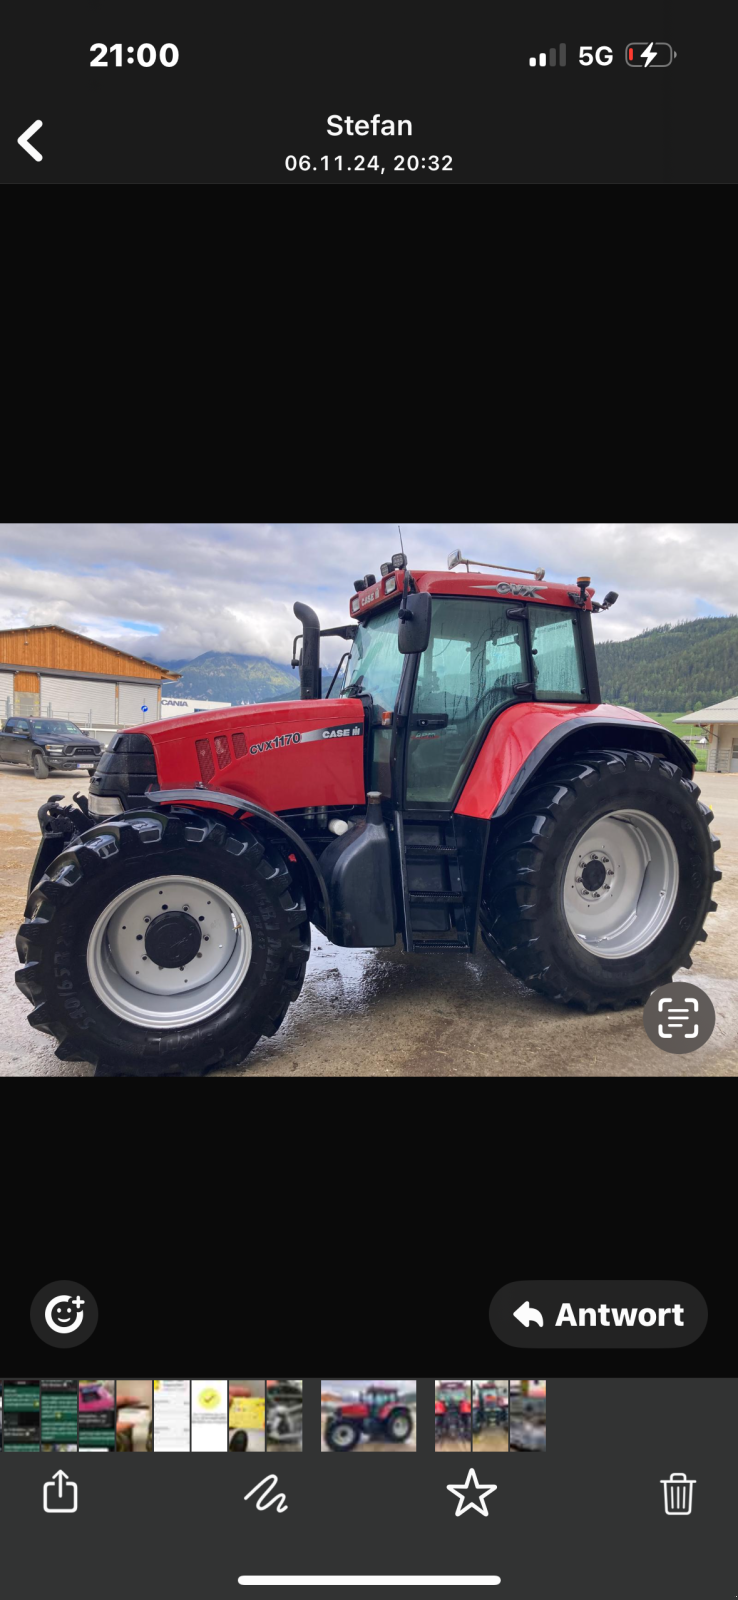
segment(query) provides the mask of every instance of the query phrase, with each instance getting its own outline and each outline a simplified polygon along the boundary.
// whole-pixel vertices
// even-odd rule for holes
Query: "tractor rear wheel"
[[[601,1005],[617,1009],[629,1003],[644,1004],[652,990],[668,982],[678,968],[691,966],[690,949],[708,936],[702,927],[706,913],[717,908],[711,897],[713,882],[721,877],[712,857],[720,842],[709,832],[714,813],[698,800],[700,790],[675,764],[658,755],[642,752],[604,750],[560,761],[522,797],[513,814],[499,828],[488,857],[481,909],[482,933],[489,948],[511,972],[539,993],[563,1002],[576,1002],[591,1012]]]
[[[362,1435],[362,1429],[357,1422],[342,1417],[328,1422],[325,1431],[325,1442],[332,1450],[341,1452],[350,1450],[358,1444]]]
[[[192,811],[167,815],[133,814],[93,827],[58,855],[33,889],[16,943],[23,966],[15,975],[19,988],[33,1004],[29,1024],[57,1038],[59,1058],[92,1062],[100,1075],[189,1075],[242,1062],[263,1035],[273,1035],[302,986],[309,949],[309,924],[304,899],[291,887],[291,875],[275,844],[217,814]]]
[[[394,1443],[401,1443],[408,1439],[412,1432],[412,1418],[409,1412],[403,1409],[394,1409],[385,1420],[384,1426],[387,1437]]]

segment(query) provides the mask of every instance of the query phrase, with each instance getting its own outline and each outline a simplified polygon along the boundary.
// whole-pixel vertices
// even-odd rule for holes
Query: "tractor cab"
[[[370,1414],[375,1415],[380,1414],[382,1410],[397,1401],[399,1390],[392,1388],[386,1388],[378,1386],[370,1386],[367,1390],[363,1391],[360,1396],[361,1403],[367,1407]]]

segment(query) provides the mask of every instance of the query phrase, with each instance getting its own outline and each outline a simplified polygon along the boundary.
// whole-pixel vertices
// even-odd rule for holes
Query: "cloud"
[[[291,605],[298,598],[313,606],[326,628],[347,621],[354,578],[378,569],[400,547],[396,524],[10,524],[0,525],[0,629],[52,622],[153,660],[190,658],[212,649],[264,655],[281,662],[289,661],[296,624]],[[402,523],[402,537],[413,567],[445,570],[447,553],[457,546],[479,560],[527,568],[545,565],[548,578],[571,580],[583,572],[589,574],[600,598],[612,587],[620,592],[616,608],[594,619],[596,638],[624,638],[659,624],[701,615],[738,612],[738,527],[724,524],[446,524]],[[341,645],[325,640],[325,664],[336,661]]]

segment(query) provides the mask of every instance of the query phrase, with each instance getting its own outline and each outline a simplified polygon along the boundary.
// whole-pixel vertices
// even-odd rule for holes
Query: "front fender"
[[[563,746],[559,753],[566,754],[566,745],[581,749],[591,745],[638,748],[662,752],[682,767],[686,776],[691,777],[694,763],[689,747],[682,740],[651,718],[628,708],[608,705],[568,705],[525,702],[507,708],[494,720],[454,809],[460,814],[485,819],[504,815],[542,764],[557,747]]]
[[[220,791],[197,789],[172,789],[146,792],[146,806],[182,804],[202,807],[233,808],[241,814],[241,820],[246,821],[252,816],[268,823],[271,828],[285,836],[303,864],[312,883],[315,897],[321,909],[326,937],[330,940],[333,934],[331,909],[324,877],[316,857],[298,833],[278,815],[255,802]]]

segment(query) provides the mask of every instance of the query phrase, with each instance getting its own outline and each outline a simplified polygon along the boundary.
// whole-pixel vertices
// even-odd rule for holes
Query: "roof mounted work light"
[[[392,565],[395,569],[402,569],[406,567],[407,563],[407,558],[403,552],[399,554],[393,554],[391,559]]]

